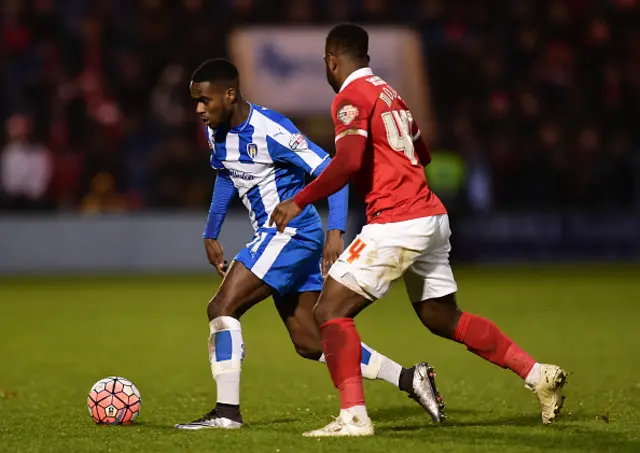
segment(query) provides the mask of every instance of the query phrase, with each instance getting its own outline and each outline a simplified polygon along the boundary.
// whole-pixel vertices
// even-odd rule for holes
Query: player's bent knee
[[[458,307],[455,301],[455,294],[451,294],[440,298],[428,299],[418,303],[414,304],[414,308],[424,326],[428,328],[430,332],[441,337],[448,338],[452,338],[454,332],[456,328],[462,312]]]
[[[339,318],[344,316],[340,314],[338,310],[337,310],[329,304],[319,302],[314,308],[314,318],[317,325],[320,326],[325,323],[334,319]]]
[[[434,322],[433,320],[428,323],[423,322],[430,332],[438,336],[445,338],[452,338],[455,327],[451,327],[451,324],[440,322],[436,320]]]
[[[316,361],[319,360],[322,355],[321,345],[314,345],[302,343],[300,344],[294,344],[295,348],[297,354],[306,359],[312,360]]]
[[[234,311],[232,304],[230,302],[230,298],[226,297],[222,294],[218,293],[211,299],[207,307],[207,314],[210,321],[218,317],[223,316],[231,316],[236,317]]]
[[[291,340],[293,344],[297,354],[304,358],[312,360],[319,360],[322,354],[322,350],[321,339],[316,327],[312,324],[305,323],[303,324],[298,324],[296,328],[292,328],[288,325]]]

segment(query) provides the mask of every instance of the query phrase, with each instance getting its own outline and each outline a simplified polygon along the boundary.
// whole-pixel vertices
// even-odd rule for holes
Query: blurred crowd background
[[[351,0],[3,0],[0,21],[0,210],[66,210],[90,212],[116,212],[146,209],[205,209],[209,203],[214,175],[208,164],[208,147],[188,93],[189,75],[203,59],[227,55],[227,35],[234,27],[245,24],[330,24],[347,20],[368,24],[406,24],[421,33],[429,82],[429,101],[434,114],[434,132],[430,138],[435,164],[428,170],[433,188],[452,204],[470,211],[530,208],[542,210],[599,209],[640,210],[640,1],[636,0]],[[313,130],[313,118],[294,118],[304,131]],[[334,142],[320,134],[314,138],[332,152]]]

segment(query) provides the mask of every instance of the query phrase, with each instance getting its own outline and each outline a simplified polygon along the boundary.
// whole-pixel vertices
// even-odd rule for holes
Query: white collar
[[[355,80],[363,77],[372,76],[373,73],[370,67],[364,67],[366,68],[361,68],[351,73],[344,82],[340,89],[340,92],[344,90],[349,84]]]

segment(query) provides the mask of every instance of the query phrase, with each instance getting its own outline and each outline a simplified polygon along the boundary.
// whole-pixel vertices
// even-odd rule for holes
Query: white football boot
[[[562,408],[565,398],[563,391],[567,378],[567,373],[561,368],[555,365],[545,364],[539,364],[540,368],[540,377],[536,383],[526,383],[525,386],[535,393],[541,406],[541,413],[543,425],[552,423]]]
[[[243,425],[242,421],[237,421],[224,417],[220,417],[217,413],[216,409],[214,409],[202,417],[191,422],[182,424],[175,425],[175,428],[186,430],[196,430],[209,428],[228,429],[240,429]]]
[[[355,415],[347,411],[343,410],[335,420],[324,427],[320,429],[303,433],[303,436],[308,437],[335,437],[358,436],[370,436],[374,435],[374,427],[370,418],[362,419]]]

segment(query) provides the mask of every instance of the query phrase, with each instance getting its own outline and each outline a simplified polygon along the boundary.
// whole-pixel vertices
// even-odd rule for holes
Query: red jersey
[[[368,67],[353,72],[347,79],[332,104],[332,115],[335,127],[335,137],[336,143],[347,135],[360,135],[368,138],[362,167],[350,178],[364,197],[366,205],[367,223],[381,223],[396,222],[447,213],[446,209],[437,196],[429,189],[424,170],[430,159],[429,151],[406,104],[397,92],[382,79],[374,75]]]

